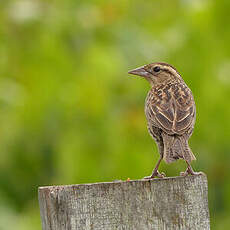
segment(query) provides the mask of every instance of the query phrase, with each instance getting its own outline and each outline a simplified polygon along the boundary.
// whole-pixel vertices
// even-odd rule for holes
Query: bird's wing
[[[178,84],[171,87],[166,87],[158,92],[154,95],[147,101],[146,110],[146,114],[148,118],[153,124],[155,126],[160,128],[170,135],[175,134],[182,134],[189,130],[193,126],[195,118],[195,106],[192,94],[189,88],[184,84]]]

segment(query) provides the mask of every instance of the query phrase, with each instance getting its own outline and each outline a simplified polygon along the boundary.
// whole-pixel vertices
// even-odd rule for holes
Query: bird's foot
[[[191,169],[193,168],[187,168],[185,172],[181,172],[180,175],[181,176],[195,175],[200,175],[204,173],[200,172],[195,172]]]
[[[144,179],[154,179],[155,177],[162,178],[166,177],[166,174],[163,172],[161,172],[161,173],[157,170],[153,172],[151,176],[144,177]]]

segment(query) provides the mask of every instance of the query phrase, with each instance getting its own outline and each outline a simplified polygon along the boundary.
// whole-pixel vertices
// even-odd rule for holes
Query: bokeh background
[[[109,0],[9,0],[0,2],[0,230],[41,230],[37,193],[37,186],[110,181],[117,179],[138,179],[150,174],[158,158],[157,148],[147,131],[144,113],[144,101],[150,85],[141,78],[128,76],[127,70],[155,61],[168,62],[177,68],[193,92],[197,107],[197,121],[190,144],[198,160],[192,164],[195,170],[206,172],[209,182],[209,202],[212,229],[229,229],[230,221],[230,184],[229,180],[230,160],[230,105],[230,0],[144,0]],[[163,162],[160,168],[169,176],[174,176],[186,169],[183,161],[168,165]]]

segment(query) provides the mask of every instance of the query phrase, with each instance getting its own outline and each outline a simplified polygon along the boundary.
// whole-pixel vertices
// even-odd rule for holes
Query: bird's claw
[[[180,172],[180,176],[184,176],[184,177],[188,175],[187,171],[183,172]]]
[[[162,178],[166,177],[166,174],[163,172],[159,173],[158,171],[158,177]]]
[[[162,178],[166,177],[166,174],[163,172],[160,173],[157,169],[157,171],[154,171],[151,176],[144,177],[144,179],[154,179],[155,177]]]
[[[204,173],[202,172],[195,172],[189,168],[187,168],[185,172],[181,172],[180,175],[181,176],[195,175],[201,175]]]

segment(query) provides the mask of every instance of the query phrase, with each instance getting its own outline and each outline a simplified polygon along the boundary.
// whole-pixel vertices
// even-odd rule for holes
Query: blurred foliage
[[[230,31],[229,22],[230,1],[226,0],[147,0],[143,1],[133,0],[87,0],[9,0],[0,2],[0,150],[1,154],[0,169],[0,229],[16,229],[20,230],[41,229],[37,193],[38,186],[57,184],[85,183],[129,178],[136,179],[149,175],[158,158],[157,147],[147,132],[144,111],[144,102],[149,86],[147,82],[137,77],[128,77],[127,70],[155,61],[169,62],[177,68],[193,92],[197,107],[197,122],[190,143],[198,160],[192,164],[196,170],[207,173],[209,181],[209,201],[212,229],[228,229],[230,222],[228,214],[230,210],[230,184],[228,178],[230,158],[230,109],[228,105],[230,98]],[[161,168],[170,176],[177,175],[186,168],[184,162],[177,162],[171,165],[162,164]]]

